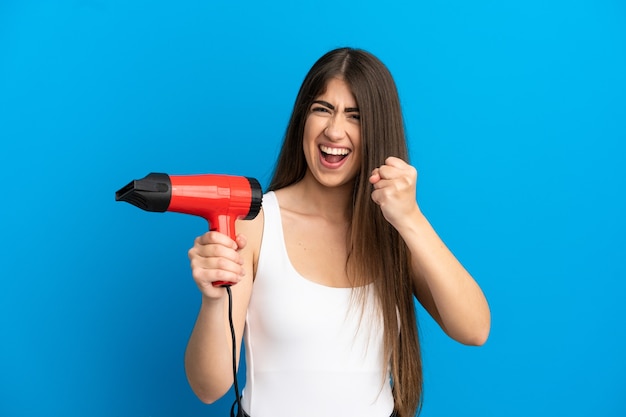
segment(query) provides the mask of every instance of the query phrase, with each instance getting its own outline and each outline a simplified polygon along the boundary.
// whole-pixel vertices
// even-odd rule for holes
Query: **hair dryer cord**
[[[236,399],[231,408],[231,417],[235,417],[234,411],[235,404],[237,405],[238,411],[236,417],[243,417],[243,411],[241,405],[237,376],[236,343],[236,338],[234,325],[233,320],[232,308],[233,304],[232,299],[232,294],[231,290],[230,285],[224,285],[228,295],[228,316],[231,333],[232,343],[232,358],[233,380],[234,387]]]

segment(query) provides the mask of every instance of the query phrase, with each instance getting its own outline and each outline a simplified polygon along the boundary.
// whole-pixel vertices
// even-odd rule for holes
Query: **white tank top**
[[[368,290],[366,307],[362,316],[359,302],[351,303],[351,289],[329,287],[307,280],[296,271],[289,259],[284,241],[280,209],[275,194],[271,191],[263,197],[264,228],[255,281],[247,314],[244,336],[247,372],[242,401],[243,409],[252,417],[344,417],[348,416],[371,417],[387,417],[393,412],[394,404],[387,362],[383,360],[383,325],[373,292]]]

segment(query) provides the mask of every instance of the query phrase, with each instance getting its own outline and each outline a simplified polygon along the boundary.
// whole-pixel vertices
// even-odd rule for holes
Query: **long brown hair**
[[[356,288],[366,288],[365,284],[373,282],[381,307],[385,329],[384,342],[385,357],[390,360],[395,406],[399,417],[412,417],[421,409],[422,397],[422,369],[413,292],[412,273],[408,249],[396,230],[384,218],[380,209],[371,199],[371,186],[368,180],[371,171],[383,164],[386,157],[395,156],[408,162],[408,152],[400,103],[395,82],[385,65],[369,52],[350,48],[340,48],[328,52],[314,64],[304,79],[296,99],[269,190],[276,190],[297,182],[304,177],[307,167],[303,149],[304,126],[312,103],[324,91],[329,80],[334,77],[341,78],[349,85],[359,108],[361,124],[362,158],[360,172],[355,180],[354,200],[350,231],[347,242],[349,255],[347,267]]]

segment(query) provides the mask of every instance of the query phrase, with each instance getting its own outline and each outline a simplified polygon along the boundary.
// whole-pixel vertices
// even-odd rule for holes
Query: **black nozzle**
[[[155,173],[150,173],[145,178],[138,180],[134,180],[127,185],[116,192],[115,195],[116,201],[124,201],[134,205],[144,210],[152,212],[165,212],[169,206],[171,199],[172,190],[170,178],[167,174]]]
[[[257,179],[250,177],[246,177],[250,183],[251,193],[251,197],[250,210],[248,214],[243,220],[249,220],[253,219],[257,216],[260,211],[262,205],[262,201],[263,193],[261,186]]]

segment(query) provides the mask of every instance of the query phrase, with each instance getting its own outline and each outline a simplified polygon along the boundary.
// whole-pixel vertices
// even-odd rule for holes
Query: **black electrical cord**
[[[228,295],[228,316],[231,334],[232,342],[232,364],[234,387],[236,399],[231,408],[230,417],[243,417],[244,416],[241,404],[237,376],[236,345],[236,339],[232,310],[233,305],[232,298],[232,293],[229,285],[224,285]],[[235,416],[234,411],[235,405],[237,405],[238,411]]]

